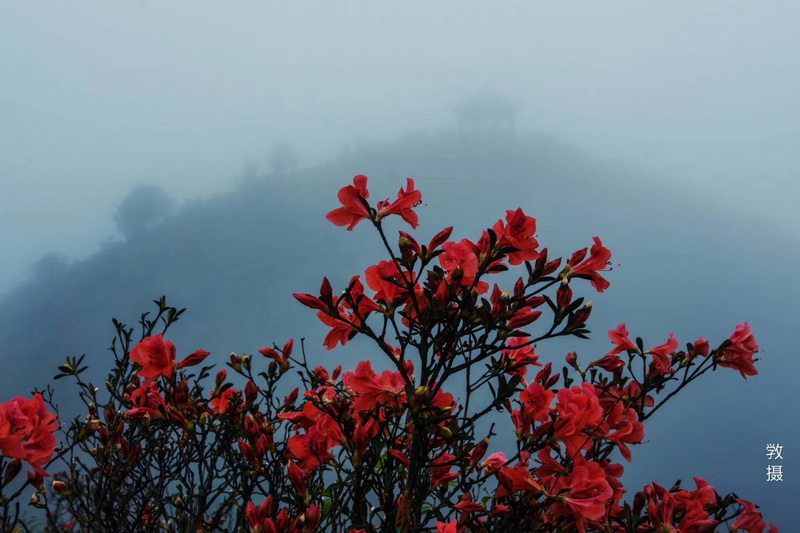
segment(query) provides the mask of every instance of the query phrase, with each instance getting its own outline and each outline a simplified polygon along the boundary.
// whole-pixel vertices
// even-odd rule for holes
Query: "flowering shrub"
[[[675,394],[707,372],[724,366],[751,377],[758,347],[747,322],[715,348],[702,337],[682,349],[672,333],[664,344],[650,348],[640,339],[632,340],[625,323],[608,333],[612,348],[604,355],[584,361],[570,351],[560,372],[536,353],[540,343],[559,336],[587,337],[592,304],[572,292],[585,279],[599,293],[611,286],[603,276],[612,254],[598,238],[564,262],[552,258],[535,238],[536,220],[517,208],[475,240],[451,240],[452,227],[441,230],[425,245],[403,230],[392,248],[383,221],[394,214],[416,229],[421,195],[410,178],[395,200],[370,205],[366,176],[358,176],[337,195],[342,205],[328,214],[329,221],[351,231],[364,220],[372,224],[386,248],[386,258],[353,277],[339,293],[325,277],[317,294],[294,294],[329,330],[323,342],[328,351],[361,335],[374,345],[375,355],[348,371],[309,364],[304,343],[261,348],[255,356],[231,354],[227,367],[212,378],[212,366],[204,365],[209,353],[200,349],[178,360],[176,346],[163,336],[184,311],[159,300],[156,316],[142,315],[138,343],[132,328],[115,321],[117,332],[112,348],[116,362],[102,389],[84,381],[82,359],[68,359],[58,376],[75,378],[88,414],[58,428],[41,395],[0,405],[0,443],[5,530],[28,529],[14,500],[27,485],[35,489],[32,505],[44,509],[47,531],[251,531],[255,533],[333,531],[360,532],[575,531],[654,532],[767,531],[767,525],[754,505],[733,495],[721,496],[703,479],[695,477],[693,489],[650,484],[627,500],[620,477],[645,435],[645,422]],[[14,494],[8,494],[24,460],[34,469]],[[494,452],[498,435],[516,436],[514,448]],[[63,469],[45,489],[45,469]],[[56,429],[63,441],[54,457]]]

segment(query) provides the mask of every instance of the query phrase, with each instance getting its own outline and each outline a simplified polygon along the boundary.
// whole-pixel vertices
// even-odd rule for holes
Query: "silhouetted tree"
[[[128,239],[160,222],[172,210],[174,203],[172,199],[163,189],[156,185],[149,184],[138,186],[132,190],[119,206],[114,214],[114,220],[121,233]]]
[[[33,266],[33,271],[34,275],[37,280],[52,280],[66,273],[68,268],[68,263],[66,258],[60,254],[52,253],[41,257]]]
[[[295,151],[288,143],[280,142],[275,145],[272,149],[270,157],[270,165],[274,174],[278,175],[282,175],[289,171],[293,170],[298,165],[298,158]]]
[[[484,88],[483,91],[457,104],[452,108],[458,122],[458,126],[461,131],[484,131],[513,130],[518,109],[518,104]]]

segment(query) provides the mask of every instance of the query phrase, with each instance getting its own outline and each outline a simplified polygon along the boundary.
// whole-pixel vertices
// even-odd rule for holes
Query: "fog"
[[[604,332],[624,321],[655,346],[674,330],[683,344],[703,335],[722,341],[738,322],[751,321],[762,349],[761,374],[746,381],[722,371],[708,377],[689,400],[663,408],[644,446],[636,447],[627,487],[633,493],[652,480],[668,487],[679,476],[691,488],[690,474],[708,476],[711,485],[756,501],[784,532],[800,526],[789,504],[800,491],[800,431],[796,428],[798,364],[794,346],[799,291],[800,109],[800,4],[779,1],[633,2],[401,2],[151,2],[0,3],[0,246],[0,359],[42,360],[35,375],[46,381],[64,355],[102,351],[111,337],[110,316],[131,320],[162,292],[189,309],[180,333],[187,349],[248,350],[293,336],[319,336],[313,316],[291,302],[289,291],[312,292],[330,270],[342,280],[381,257],[365,227],[351,235],[325,224],[323,213],[336,206],[335,192],[357,173],[369,174],[377,198],[392,195],[407,176],[415,177],[427,206],[420,213],[424,234],[455,222],[459,238],[473,238],[507,209],[520,206],[539,219],[541,240],[565,255],[600,235],[616,255],[611,289],[599,298],[592,344],[577,346],[587,355],[608,349]],[[141,184],[157,184],[172,201],[170,211],[147,228],[127,233],[114,218],[129,193]],[[453,107],[476,95],[496,95],[515,105],[514,125],[465,134]],[[766,483],[764,444],[778,440],[785,445],[785,483]],[[248,319],[230,314],[247,300]],[[297,267],[288,268],[282,249]]]

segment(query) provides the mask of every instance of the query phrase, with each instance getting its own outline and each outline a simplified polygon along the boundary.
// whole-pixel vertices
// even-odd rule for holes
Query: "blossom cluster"
[[[198,350],[178,361],[178,348],[163,335],[183,311],[167,306],[162,298],[156,318],[142,317],[143,336],[134,342],[131,329],[117,323],[116,366],[105,381],[105,391],[83,381],[79,364],[63,365],[64,373],[75,378],[88,413],[64,431],[64,447],[72,458],[55,480],[51,494],[39,488],[35,503],[45,509],[52,530],[249,531],[257,533],[336,531],[354,533],[435,531],[449,533],[505,531],[659,531],[712,532],[718,527],[747,532],[776,532],[752,503],[734,495],[719,495],[706,479],[695,478],[695,490],[651,484],[630,496],[620,480],[637,447],[645,441],[645,422],[682,388],[716,368],[732,368],[745,378],[755,375],[758,347],[749,324],[743,323],[715,348],[703,336],[682,350],[674,334],[653,349],[632,340],[625,322],[607,334],[612,346],[607,353],[583,360],[575,351],[565,355],[563,368],[540,347],[549,339],[565,336],[588,338],[592,304],[576,294],[584,279],[598,293],[611,288],[606,276],[612,254],[598,237],[564,261],[539,244],[536,220],[521,209],[510,210],[475,239],[454,239],[452,226],[423,241],[403,230],[392,248],[384,225],[395,215],[416,230],[422,196],[410,177],[395,199],[369,204],[368,179],[361,174],[337,194],[341,205],[327,214],[328,221],[351,230],[366,220],[378,231],[388,256],[352,278],[339,293],[325,277],[317,294],[295,293],[296,300],[313,310],[327,330],[323,343],[328,352],[360,336],[371,341],[376,355],[347,370],[308,363],[305,343],[288,342],[258,349],[256,356],[231,354],[226,368],[213,373],[206,350]],[[31,400],[16,399],[0,407],[0,451],[4,457],[25,459],[41,474],[53,455],[55,418],[47,413],[40,395]],[[515,446],[499,451],[497,442],[504,437]]]
[[[48,476],[42,467],[50,462],[56,446],[56,438],[54,434],[57,429],[57,419],[56,415],[47,411],[47,407],[41,394],[37,393],[31,398],[17,397],[4,404],[0,404],[0,456],[8,458],[23,460],[33,467],[36,476]]]

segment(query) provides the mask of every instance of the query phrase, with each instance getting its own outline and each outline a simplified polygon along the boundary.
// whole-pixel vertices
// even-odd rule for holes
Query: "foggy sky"
[[[451,105],[485,88],[520,103],[517,131],[538,132],[656,180],[652,186],[693,198],[702,198],[744,226],[748,219],[788,236],[800,229],[798,171],[800,167],[800,4],[786,1],[622,2],[353,2],[173,1],[86,2],[2,2],[0,11],[0,296],[26,278],[33,263],[53,251],[73,260],[89,256],[105,242],[122,239],[111,220],[116,207],[136,184],[157,183],[184,204],[234,188],[248,167],[268,170],[270,149],[282,141],[292,146],[304,167],[322,164],[349,148],[455,127]],[[636,296],[652,289],[645,275],[641,285],[614,285],[633,312],[644,323],[659,313],[696,322],[699,295],[691,312],[680,308],[681,302],[649,302]],[[739,376],[724,377],[718,391],[777,389],[771,397],[796,400],[795,389],[778,388],[790,379],[778,366],[796,355],[784,349],[762,362],[774,381],[741,383]],[[714,428],[716,440],[727,439],[760,470],[764,461],[742,447],[736,428],[705,425],[703,416],[688,416],[684,428]],[[787,260],[779,248],[759,258],[765,269],[746,280],[720,278],[718,282],[752,294],[771,263]],[[708,303],[710,325],[726,328],[749,318],[717,302]],[[646,261],[683,263],[676,250],[659,250],[654,240]],[[780,435],[798,435],[793,421],[773,416]],[[723,409],[729,399],[711,397],[700,413]],[[696,447],[668,447],[677,465]],[[648,268],[643,255],[624,264],[630,271]],[[656,441],[674,425],[655,426],[648,437]],[[360,168],[330,178],[344,186]],[[666,452],[642,445],[636,458]],[[735,263],[738,251],[728,247],[719,254]],[[300,195],[322,195],[320,191],[298,184]],[[474,211],[489,202],[475,193]],[[777,347],[789,346],[788,335],[772,341]],[[797,264],[797,242],[786,242]],[[629,252],[643,246],[639,241],[626,243]],[[797,276],[784,281],[790,287],[799,287]],[[791,406],[781,405],[778,413],[792,413]],[[424,191],[427,176],[415,176]],[[750,318],[770,322],[773,314]],[[582,235],[596,234],[590,223]],[[749,441],[769,438],[760,432]],[[775,305],[792,310],[788,301]]]
[[[786,1],[622,2],[488,2],[302,3],[181,1],[95,2],[3,2],[0,6],[0,146],[0,216],[3,262],[0,292],[24,278],[26,269],[40,256],[54,250],[74,259],[95,250],[99,241],[114,235],[111,213],[135,183],[158,182],[180,200],[228,189],[247,164],[265,165],[270,146],[284,140],[292,145],[306,164],[324,161],[347,146],[453,125],[450,105],[482,88],[489,88],[521,102],[520,127],[546,132],[599,155],[633,165],[675,183],[713,191],[717,201],[748,214],[765,215],[778,224],[800,227],[796,211],[799,140],[800,5]]]

